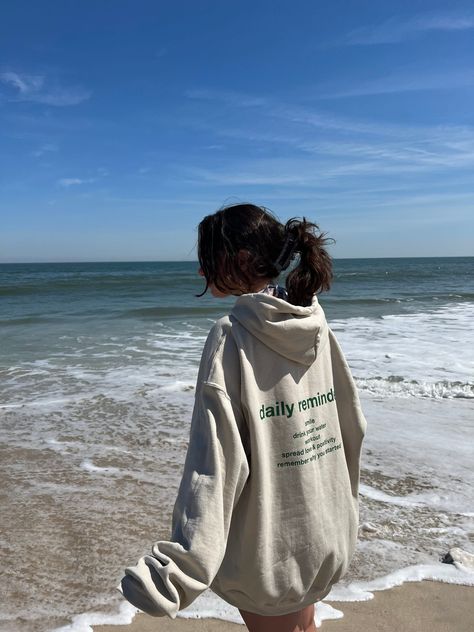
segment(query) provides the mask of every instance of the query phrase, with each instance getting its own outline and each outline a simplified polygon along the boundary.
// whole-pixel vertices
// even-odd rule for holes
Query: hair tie
[[[293,258],[296,251],[297,244],[297,240],[295,236],[289,233],[288,233],[286,238],[282,249],[277,259],[273,265],[277,271],[279,273],[287,268]]]

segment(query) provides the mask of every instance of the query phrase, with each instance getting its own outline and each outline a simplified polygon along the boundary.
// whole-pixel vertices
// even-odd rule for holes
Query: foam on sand
[[[344,618],[344,613],[327,602],[347,602],[368,601],[374,598],[374,592],[383,591],[410,582],[429,580],[457,585],[474,586],[474,555],[460,549],[453,548],[450,552],[459,564],[439,564],[414,565],[400,569],[388,575],[364,582],[353,582],[347,585],[336,584],[324,601],[316,603],[315,620],[318,629],[326,621]],[[180,619],[217,619],[231,623],[244,624],[238,609],[224,602],[210,591],[206,591],[187,609],[177,614]],[[127,602],[121,602],[118,614],[111,615],[95,612],[75,616],[71,624],[56,629],[51,632],[94,632],[92,626],[105,625],[127,625],[131,623],[136,613],[140,611]]]
[[[437,564],[420,564],[406,567],[384,576],[368,581],[357,581],[346,585],[335,585],[325,600],[329,601],[362,601],[372,599],[374,591],[386,590],[401,585],[406,582],[416,582],[426,580],[436,581],[459,585],[474,586],[474,571],[465,567],[439,563]],[[471,564],[474,556],[462,550],[457,559],[471,559]]]
[[[367,497],[380,502],[389,503],[403,507],[428,507],[462,515],[469,517],[474,517],[474,512],[456,511],[452,506],[452,502],[450,494],[428,493],[423,493],[411,494],[404,496],[396,496],[382,491],[365,484],[360,484],[360,495]]]
[[[105,625],[126,625],[130,624],[138,611],[139,610],[129,603],[124,601],[120,604],[118,613],[114,614],[108,614],[97,612],[90,612],[74,616],[71,624],[56,628],[50,632],[93,632],[92,626]]]
[[[120,469],[116,467],[104,467],[98,466],[94,464],[88,460],[84,460],[80,465],[81,468],[89,472],[99,473],[112,474],[119,473]]]

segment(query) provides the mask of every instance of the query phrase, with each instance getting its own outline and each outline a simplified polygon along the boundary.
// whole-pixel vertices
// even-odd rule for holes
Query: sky
[[[229,203],[251,202],[269,207],[283,222],[293,216],[308,217],[337,242],[330,248],[333,257],[474,256],[474,6],[471,2],[419,1],[219,0],[5,0],[0,7],[0,262],[195,260],[196,228],[202,217]]]

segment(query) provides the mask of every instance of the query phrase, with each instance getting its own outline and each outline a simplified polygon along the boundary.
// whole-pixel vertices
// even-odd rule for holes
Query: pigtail
[[[288,301],[295,305],[307,306],[311,305],[313,295],[330,289],[331,282],[333,277],[332,268],[332,260],[325,247],[328,243],[334,243],[333,239],[327,238],[325,233],[320,233],[317,225],[308,221],[303,216],[303,220],[292,218],[286,224],[284,232],[295,240],[295,252],[299,253],[299,261],[295,268],[288,274],[286,281],[286,287],[288,294]]]
[[[289,302],[295,305],[310,306],[314,294],[329,290],[332,278],[331,259],[324,246],[333,241],[320,232],[318,226],[305,219],[291,218],[284,226],[268,209],[247,203],[228,206],[203,219],[198,226],[198,259],[206,284],[204,291],[196,296],[203,296],[211,284],[220,292],[237,295],[251,292],[259,280],[268,282],[276,278],[289,267],[295,255],[299,253],[299,261],[285,279]]]

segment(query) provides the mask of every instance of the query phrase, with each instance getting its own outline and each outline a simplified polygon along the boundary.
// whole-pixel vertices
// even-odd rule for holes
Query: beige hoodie
[[[260,293],[239,296],[230,315],[219,320],[209,334],[202,354],[184,472],[174,508],[171,541],[158,541],[152,547],[152,554],[143,556],[134,567],[128,567],[118,588],[133,605],[154,616],[168,615],[172,618],[208,587],[230,604],[247,611],[272,616],[293,612],[323,598],[346,571],[356,545],[358,522],[358,497],[360,452],[366,424],[351,373],[316,297],[310,307],[295,306],[274,296]]]

